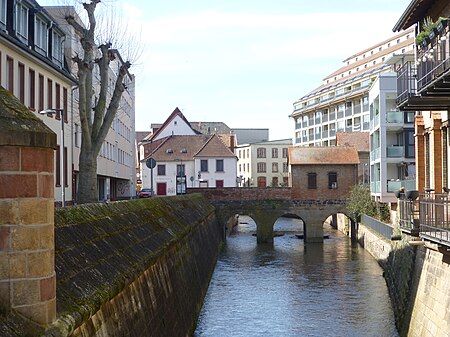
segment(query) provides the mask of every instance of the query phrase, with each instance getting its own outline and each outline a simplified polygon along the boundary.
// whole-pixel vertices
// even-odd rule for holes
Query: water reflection
[[[251,218],[245,221],[241,220],[237,234],[229,238],[219,259],[202,310],[194,336],[243,336],[247,337],[260,336],[398,336],[395,329],[393,315],[381,269],[371,256],[360,247],[352,247],[347,237],[330,228],[327,232],[331,237],[322,244],[305,244],[295,236],[293,219],[282,219],[278,230],[289,229],[283,236],[275,237],[273,245],[256,245],[256,239],[252,234],[256,229]],[[286,227],[282,224],[286,220]]]

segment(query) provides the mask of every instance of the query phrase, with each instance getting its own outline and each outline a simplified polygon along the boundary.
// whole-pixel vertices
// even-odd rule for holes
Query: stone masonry
[[[56,135],[38,118],[27,109],[11,94],[0,87],[0,311],[4,313],[15,312],[42,326],[50,324],[56,318],[56,299],[54,257],[54,194],[53,190],[54,150],[56,143]]]

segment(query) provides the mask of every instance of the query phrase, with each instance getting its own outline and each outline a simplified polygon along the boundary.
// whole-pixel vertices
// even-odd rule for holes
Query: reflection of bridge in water
[[[274,229],[274,225],[277,219],[286,215],[297,218],[302,220],[304,225],[304,234],[305,242],[323,242],[323,224],[331,215],[333,222],[337,221],[337,214],[341,213],[348,216],[352,224],[354,223],[347,214],[346,205],[346,200],[295,200],[291,199],[291,188],[285,188],[261,189],[255,188],[225,188],[221,189],[190,189],[190,193],[200,192],[216,207],[216,216],[223,225],[231,223],[236,215],[248,215],[256,222],[257,228],[256,230],[258,243],[268,243],[273,242]]]

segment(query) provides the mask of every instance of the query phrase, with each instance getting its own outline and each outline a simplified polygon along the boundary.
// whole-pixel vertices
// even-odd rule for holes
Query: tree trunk
[[[93,203],[98,202],[97,179],[97,153],[88,150],[80,151],[79,166],[79,176],[78,187],[77,202],[81,204],[86,203]]]

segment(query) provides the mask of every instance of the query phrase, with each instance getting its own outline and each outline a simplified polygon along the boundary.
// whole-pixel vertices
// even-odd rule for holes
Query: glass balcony
[[[386,122],[389,123],[403,123],[404,121],[404,113],[401,111],[390,111],[386,112]]]
[[[393,193],[399,190],[403,187],[406,191],[416,190],[415,189],[415,179],[408,179],[404,180],[396,179],[392,179],[394,180],[389,180],[387,183],[387,192],[392,193]]]
[[[386,148],[387,152],[387,157],[393,158],[404,157],[404,147],[402,146],[389,146]]]
[[[373,162],[374,161],[380,158],[381,156],[380,157],[381,152],[380,151],[380,147],[373,149],[370,153],[370,158]]]
[[[381,189],[381,185],[380,181],[373,181],[370,183],[370,187],[371,193],[380,193]]]

